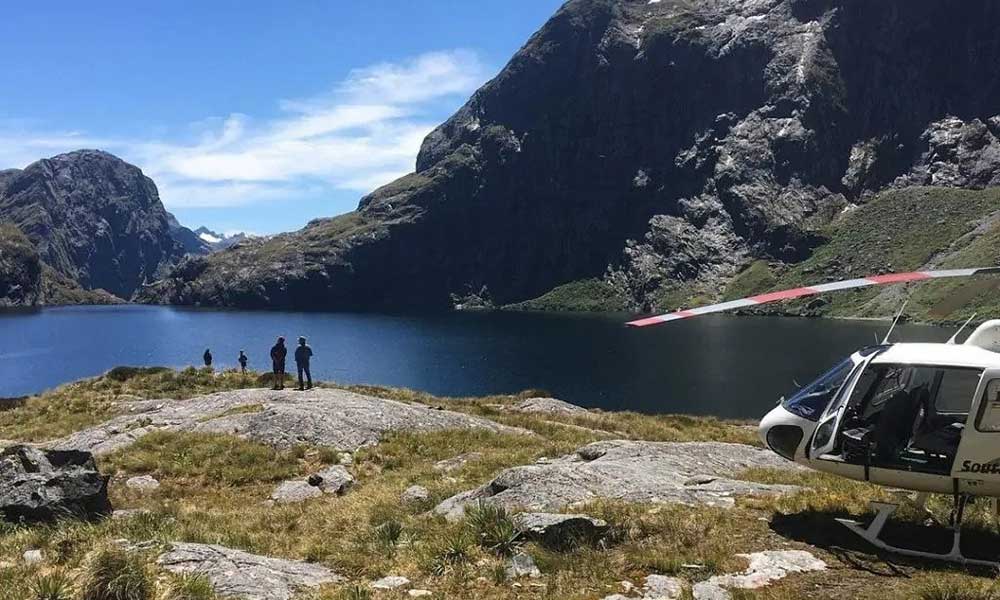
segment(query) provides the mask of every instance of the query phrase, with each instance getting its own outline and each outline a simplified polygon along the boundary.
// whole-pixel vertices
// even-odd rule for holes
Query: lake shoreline
[[[312,366],[313,379],[416,389],[436,395],[458,397],[510,393],[534,387],[578,405],[609,410],[631,410],[647,414],[678,413],[738,418],[756,417],[791,389],[791,381],[810,379],[850,353],[883,338],[888,326],[884,322],[834,319],[766,319],[714,314],[658,327],[626,328],[629,316],[618,313],[549,313],[508,311],[407,314],[225,310],[129,304],[120,306],[70,306],[30,312],[0,313],[0,327],[9,343],[0,351],[0,397],[18,397],[105,372],[117,365],[182,367],[202,364],[202,354],[210,348],[216,368],[234,368],[240,350],[246,351],[251,369],[264,370],[270,367],[269,350],[279,334],[291,341],[304,334],[316,354]],[[952,334],[939,328],[900,324],[892,339],[918,341],[944,341]]]

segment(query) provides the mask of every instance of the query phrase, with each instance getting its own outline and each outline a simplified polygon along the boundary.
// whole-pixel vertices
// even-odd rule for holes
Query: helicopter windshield
[[[844,382],[854,366],[854,363],[851,358],[847,358],[837,365],[822,375],[812,383],[804,387],[783,403],[784,408],[793,414],[812,421],[817,421],[835,394]]]

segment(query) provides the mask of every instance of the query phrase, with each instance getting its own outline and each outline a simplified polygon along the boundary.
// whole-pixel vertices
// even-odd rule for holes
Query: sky
[[[495,75],[524,42],[556,11],[563,0],[300,0],[284,2],[167,0],[82,2],[55,0],[43,3],[16,2],[4,6],[0,27],[0,169],[25,167],[35,160],[80,148],[103,148],[138,166],[156,182],[165,206],[191,229],[203,225],[221,233],[247,232],[265,234],[298,229],[312,219],[352,211],[364,194],[412,170],[422,137],[461,106],[475,89]]]

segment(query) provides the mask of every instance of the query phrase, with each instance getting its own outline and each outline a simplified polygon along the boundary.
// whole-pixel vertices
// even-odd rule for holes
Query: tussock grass
[[[155,594],[153,577],[149,567],[141,556],[126,551],[113,545],[106,545],[93,551],[87,558],[84,564],[80,589],[80,600],[151,600]]]
[[[32,581],[30,587],[30,595],[35,600],[73,600],[72,580],[66,575],[60,572],[54,572],[46,574],[38,575]]]
[[[158,478],[165,478],[185,487],[193,485],[201,487],[214,485],[237,486],[252,483],[272,483],[293,477],[303,472],[303,460],[310,451],[303,447],[283,451],[228,435],[194,433],[154,432],[141,438],[131,446],[117,452],[102,460],[102,467],[111,475],[121,472],[131,475],[150,474]]]
[[[216,600],[217,597],[211,584],[207,577],[201,574],[184,574],[179,576],[175,576],[167,585],[163,596],[163,600]]]

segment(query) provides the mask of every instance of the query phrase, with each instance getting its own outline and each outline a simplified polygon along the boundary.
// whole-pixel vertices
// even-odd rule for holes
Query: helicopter
[[[914,501],[921,508],[931,493],[952,495],[954,504],[951,516],[952,546],[948,553],[936,553],[890,545],[879,536],[898,504],[873,501],[874,519],[866,526],[849,518],[836,520],[878,549],[906,556],[949,561],[998,569],[1000,562],[967,557],[961,551],[962,520],[967,504],[977,497],[1000,499],[1000,319],[984,321],[960,344],[956,338],[976,316],[971,317],[946,343],[891,343],[889,339],[903,312],[902,307],[883,341],[855,351],[773,408],[759,423],[759,439],[776,454],[817,471],[916,493]],[[644,327],[708,314],[829,292],[880,285],[1000,273],[1000,267],[989,267],[885,274],[769,293],[632,321],[629,326]]]

